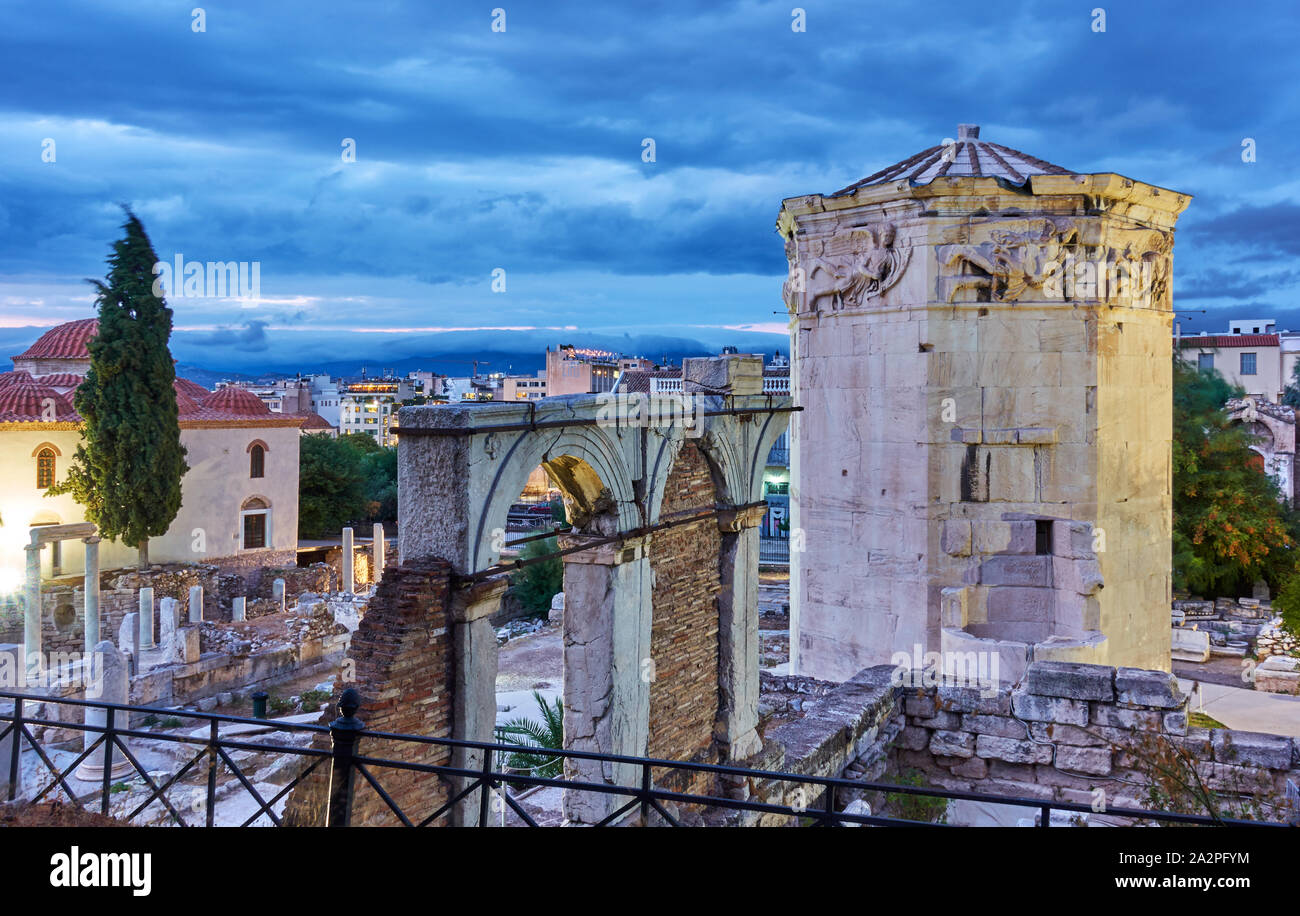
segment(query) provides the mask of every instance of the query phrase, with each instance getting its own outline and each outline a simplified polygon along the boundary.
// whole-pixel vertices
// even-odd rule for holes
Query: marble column
[[[343,594],[349,595],[353,594],[355,586],[354,563],[354,536],[352,527],[346,527],[342,531],[341,583],[340,588]]]
[[[385,562],[386,544],[383,524],[378,522],[373,525],[372,534],[372,584],[377,586],[382,579]]]
[[[242,622],[246,620],[246,598],[241,596],[232,599],[232,622]]]
[[[170,662],[174,657],[178,631],[181,625],[179,602],[169,597],[163,597],[159,603],[159,645],[163,650],[163,656],[164,662]]]
[[[284,578],[276,578],[272,584],[272,599],[277,603],[279,612],[284,612],[286,609],[286,584]]]
[[[652,620],[652,581],[646,537],[596,547],[564,556],[565,612],[563,622],[564,737],[566,749],[634,756],[646,754],[649,728],[650,678],[645,676],[650,655]],[[628,801],[625,796],[565,790],[562,805],[566,821],[576,824],[595,824]],[[579,781],[637,785],[641,775],[636,765],[584,760],[566,760],[565,776]],[[576,546],[586,540],[579,536],[561,536],[560,547]]]
[[[195,585],[190,587],[188,595],[188,610],[189,622],[192,624],[202,623],[203,619],[204,591],[203,586],[199,585]]]
[[[26,569],[24,599],[24,655],[27,678],[29,682],[40,680],[44,666],[42,652],[40,558],[41,545],[33,543],[25,547],[26,555]]]
[[[88,656],[92,655],[95,647],[100,641],[100,619],[99,608],[100,588],[99,565],[99,549],[100,537],[93,536],[82,539],[85,545],[84,580],[85,650]]]
[[[105,640],[97,643],[92,654],[94,677],[87,684],[85,693],[87,701],[124,705],[129,702],[129,664],[125,655],[111,641]],[[135,773],[133,764],[115,747],[102,746],[84,761],[75,772],[75,778],[86,781],[102,780],[106,759],[113,778]],[[104,708],[86,707],[86,723],[102,727],[107,723],[107,712]],[[130,725],[128,712],[116,710],[114,720],[115,727],[126,728]],[[88,747],[102,735],[98,732],[85,732],[85,746]]]
[[[154,603],[154,591],[152,587],[141,587],[139,591],[139,640],[138,645],[140,650],[152,649],[155,645],[153,613]]]

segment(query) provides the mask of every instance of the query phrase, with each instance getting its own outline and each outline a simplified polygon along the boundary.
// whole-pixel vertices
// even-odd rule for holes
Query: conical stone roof
[[[988,177],[1001,178],[1014,185],[1023,185],[1032,175],[1066,175],[1074,173],[1070,170],[1003,145],[981,140],[979,125],[961,124],[958,128],[958,137],[953,143],[929,147],[828,196],[833,197],[844,196],[864,187],[903,180],[922,186],[940,177]]]

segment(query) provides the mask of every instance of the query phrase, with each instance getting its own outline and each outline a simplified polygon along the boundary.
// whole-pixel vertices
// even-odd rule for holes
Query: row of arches
[[[787,425],[788,398],[709,395],[699,425],[625,426],[600,421],[600,396],[557,397],[522,410],[520,405],[482,405],[475,408],[409,408],[403,411],[399,455],[400,561],[430,556],[448,560],[464,581],[477,582],[498,567],[509,512],[539,464],[562,497],[572,530],[560,538],[564,564],[563,683],[565,744],[576,750],[677,759],[741,760],[758,751],[758,526],[762,518],[762,474],[768,452]],[[565,817],[578,822],[600,821],[614,797],[566,796]],[[617,765],[570,761],[573,777],[597,781],[637,779]],[[486,709],[477,716],[463,710],[455,736],[473,740],[488,737]],[[481,657],[460,660],[469,667],[486,665]]]

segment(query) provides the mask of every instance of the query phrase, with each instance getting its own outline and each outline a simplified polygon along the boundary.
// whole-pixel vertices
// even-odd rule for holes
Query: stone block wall
[[[648,756],[681,760],[715,760],[714,731],[719,705],[718,595],[720,591],[719,555],[722,537],[712,518],[702,523],[657,531],[651,539],[651,568],[654,576],[651,652],[654,668],[650,688]],[[694,443],[687,443],[678,455],[666,483],[661,515],[665,519],[695,510],[713,510],[717,500],[707,459]],[[707,777],[696,776],[699,789]]]
[[[338,590],[339,575],[336,569],[325,563],[315,563],[305,567],[289,566],[268,568],[264,570],[261,581],[256,591],[256,597],[271,597],[273,584],[276,579],[284,579],[287,599],[291,604],[301,593],[327,594]]]
[[[927,686],[899,688],[895,721],[902,726],[892,755],[895,770],[919,769],[929,784],[940,788],[1092,805],[1101,800],[1108,806],[1150,808],[1153,766],[1167,767],[1185,753],[1188,776],[1193,768],[1230,814],[1244,801],[1263,819],[1284,820],[1286,779],[1300,779],[1300,740],[1288,737],[1188,725],[1188,697],[1179,691],[1174,675],[1160,671],[1058,662],[1037,662],[1031,665],[1024,682],[1014,689],[985,690],[975,687]]]
[[[352,686],[361,692],[362,706],[358,714],[368,730],[448,738],[452,727],[452,653],[449,612],[450,566],[444,560],[420,559],[390,570],[370,601],[366,615],[352,637],[349,657],[355,665],[355,681],[340,680],[321,720],[326,723],[336,715],[341,691]],[[417,823],[449,799],[448,783],[428,774],[377,767],[371,773],[411,820]],[[286,808],[286,823],[308,826],[323,824],[328,778],[327,766],[296,788]],[[365,739],[359,753],[423,764],[449,765],[450,749],[433,745]],[[351,823],[361,826],[398,825],[398,819],[378,795],[359,776]]]

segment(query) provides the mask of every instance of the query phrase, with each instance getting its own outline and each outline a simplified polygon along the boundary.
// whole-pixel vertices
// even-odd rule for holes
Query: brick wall
[[[651,566],[654,576],[651,652],[655,676],[650,686],[648,756],[684,760],[714,760],[714,728],[718,711],[718,613],[720,533],[715,522],[711,518],[703,523],[654,532],[651,542]],[[679,453],[665,486],[661,515],[665,520],[678,513],[715,508],[716,496],[706,458],[695,444],[688,442]]]
[[[352,639],[349,655],[356,679],[348,684],[341,678],[322,721],[327,722],[337,714],[337,703],[343,689],[351,685],[360,691],[363,705],[357,714],[368,730],[436,737],[451,737],[452,660],[448,608],[450,566],[443,561],[430,558],[388,570]],[[375,767],[371,774],[413,822],[418,822],[446,802],[449,796],[447,783],[429,774]],[[328,766],[296,788],[286,808],[286,823],[304,826],[319,825],[324,819]],[[450,751],[438,746],[363,738],[359,753],[423,764],[450,764]],[[362,777],[358,779],[352,824],[373,826],[396,825],[400,822]]]

